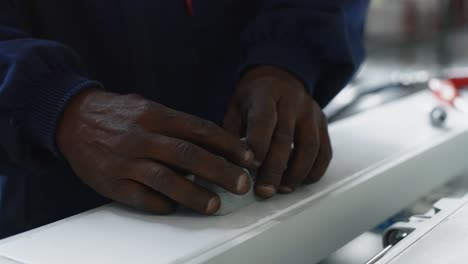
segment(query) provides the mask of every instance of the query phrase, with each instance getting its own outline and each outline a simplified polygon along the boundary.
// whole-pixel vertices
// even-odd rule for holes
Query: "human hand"
[[[60,150],[79,178],[99,193],[104,196],[136,208],[163,214],[172,212],[178,203],[205,214],[213,214],[220,208],[220,200],[217,195],[191,182],[184,175],[193,174],[237,194],[247,193],[250,187],[250,179],[241,167],[250,167],[253,160],[253,154],[239,139],[213,123],[188,114],[177,111],[135,95],[122,95],[96,90],[88,90],[77,96],[66,108],[57,131],[57,142]]]
[[[224,120],[224,127],[238,137],[246,136],[249,145],[255,153],[255,165],[260,168],[256,178],[255,189],[256,194],[264,198],[269,198],[277,192],[288,193],[292,192],[302,183],[309,184],[318,181],[324,174],[332,157],[332,150],[327,128],[326,118],[318,105],[312,97],[308,95],[302,83],[291,74],[273,66],[258,66],[246,72],[238,84]],[[294,150],[290,147],[294,142]]]

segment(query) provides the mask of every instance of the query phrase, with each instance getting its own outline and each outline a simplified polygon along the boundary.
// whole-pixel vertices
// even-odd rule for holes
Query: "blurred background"
[[[372,0],[368,16],[366,37],[368,57],[353,83],[342,92],[331,104],[326,110],[331,122],[343,118],[355,113],[395,99],[425,88],[425,82],[431,77],[441,77],[454,74],[459,75],[468,74],[468,0]],[[366,94],[356,102],[356,94]],[[341,108],[348,106],[345,110]]]
[[[390,1],[374,0],[371,4],[371,8],[368,16],[367,31],[367,40],[370,62],[375,63],[382,59],[399,67],[429,67],[434,70],[446,67],[465,66],[468,60],[467,42],[468,38],[467,30],[468,20],[468,1],[462,0],[394,0]]]
[[[468,0],[372,0],[368,16],[366,38],[368,55],[366,61],[354,81],[339,94],[325,110],[331,123],[352,115],[384,104],[427,88],[427,82],[430,78],[439,77],[468,76]],[[406,221],[412,215],[425,213],[432,208],[432,204],[443,197],[461,197],[468,192],[468,175],[463,175],[425,197],[368,232],[363,234],[321,262],[321,264],[345,264],[364,263],[382,249],[382,232],[395,222]]]

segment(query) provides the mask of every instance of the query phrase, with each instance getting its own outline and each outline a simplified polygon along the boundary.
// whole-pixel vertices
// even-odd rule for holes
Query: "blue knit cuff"
[[[45,147],[57,156],[60,156],[60,152],[58,149],[56,142],[56,129],[65,108],[72,98],[79,94],[82,91],[89,88],[103,88],[101,83],[94,81],[73,73],[69,73],[59,75],[51,79],[47,83],[47,87],[44,87],[40,94],[35,100],[31,108],[31,113],[29,117],[28,128],[34,141]]]

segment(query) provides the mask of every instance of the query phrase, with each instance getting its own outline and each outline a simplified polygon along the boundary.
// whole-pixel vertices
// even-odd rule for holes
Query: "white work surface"
[[[392,227],[398,230],[413,230],[409,235],[395,245],[377,264],[407,264],[420,263],[443,264],[459,264],[468,262],[468,230],[467,226],[468,212],[468,196],[456,199],[452,198],[445,198],[436,203],[434,207],[438,209],[436,214],[428,218],[416,221],[399,223]]]
[[[442,264],[451,264],[468,263],[468,254],[467,250],[468,244],[468,230],[467,226],[468,212],[468,207],[466,203],[461,208],[447,218],[444,222],[437,226],[429,233],[409,247],[398,256],[388,263],[395,264],[423,263]]]
[[[188,212],[180,212],[171,216],[156,216],[134,211],[112,204],[0,241],[0,255],[17,261],[8,263],[45,264],[80,263],[311,263],[317,262],[355,237],[409,204],[426,193],[467,169],[465,149],[468,144],[468,123],[465,116],[457,112],[450,111],[447,126],[441,130],[430,126],[428,114],[435,103],[428,92],[422,92],[413,96],[334,124],[330,128],[335,157],[325,178],[317,184],[302,188],[290,195],[279,195],[270,200],[253,204],[227,216],[213,217],[203,216]]]

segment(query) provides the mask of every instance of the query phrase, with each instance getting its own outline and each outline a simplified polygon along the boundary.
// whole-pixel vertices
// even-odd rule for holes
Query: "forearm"
[[[71,49],[59,43],[46,40],[36,39],[27,32],[16,6],[9,3],[0,3],[0,54],[0,118],[3,124],[8,125],[5,129],[10,131],[17,130],[23,139],[55,152],[55,129],[65,106],[74,96],[87,87],[99,87],[100,83],[90,80],[83,72],[78,55]]]

